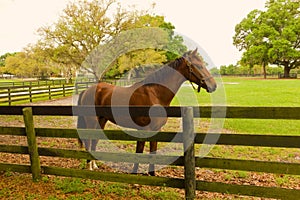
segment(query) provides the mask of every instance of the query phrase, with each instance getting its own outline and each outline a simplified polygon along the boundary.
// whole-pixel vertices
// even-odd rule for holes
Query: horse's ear
[[[196,48],[192,53],[193,55],[197,55],[198,48]]]

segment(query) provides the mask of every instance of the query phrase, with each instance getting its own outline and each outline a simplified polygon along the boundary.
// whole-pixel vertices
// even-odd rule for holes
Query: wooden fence
[[[296,73],[291,73],[290,72],[289,77],[284,77],[286,76],[282,73],[278,73],[278,78],[281,79],[287,78],[292,79],[297,79],[298,74]]]
[[[8,83],[1,82],[0,89],[0,105],[9,105],[21,103],[26,102],[32,102],[35,100],[46,98],[50,100],[54,97],[62,96],[62,97],[74,94],[78,94],[82,91],[85,90],[92,85],[96,83],[95,81],[85,81],[87,82],[80,81],[76,81],[75,84],[69,83],[67,84],[65,80],[44,80],[46,81],[18,82],[6,82]],[[117,80],[109,79],[104,81],[110,83],[116,84],[120,86],[123,86],[134,83],[137,80],[126,81],[128,80]]]
[[[61,85],[57,85],[35,86],[20,86],[4,87],[0,87],[0,105],[12,105],[13,103],[28,102],[32,102],[35,100],[46,98],[50,100],[54,97],[61,96],[65,96],[73,94],[74,89],[74,85],[63,84]]]
[[[146,138],[136,138],[121,131],[103,131],[109,140],[144,141],[172,142],[183,143],[185,146],[184,156],[181,156],[170,165],[185,166],[185,178],[150,177],[146,176],[140,176],[118,173],[100,172],[96,172],[85,170],[62,168],[49,166],[40,166],[39,160],[39,156],[48,156],[81,159],[94,159],[88,152],[82,151],[51,148],[41,148],[36,145],[36,137],[78,138],[77,129],[35,128],[32,119],[34,115],[59,116],[87,115],[93,115],[95,108],[91,107],[49,106],[36,106],[28,108],[20,106],[10,106],[12,107],[0,106],[0,115],[24,115],[25,128],[19,127],[0,127],[0,135],[28,136],[28,146],[6,145],[0,145],[0,152],[20,154],[30,154],[31,165],[22,165],[6,163],[0,163],[0,171],[8,170],[25,173],[32,173],[34,180],[39,179],[42,174],[96,179],[105,181],[120,182],[132,184],[141,184],[157,186],[164,186],[178,188],[185,188],[186,192],[186,199],[194,199],[196,190],[272,198],[285,199],[294,199],[300,196],[300,190],[277,187],[266,187],[251,185],[228,184],[217,182],[212,182],[195,180],[195,173],[196,167],[260,172],[280,174],[296,175],[300,175],[300,163],[287,163],[264,161],[234,159],[216,158],[207,157],[201,158],[194,155],[194,144],[211,143],[205,140],[206,133],[194,133],[193,128],[193,117],[211,118],[212,107],[201,107],[198,114],[199,108],[183,107],[166,107],[165,110],[169,117],[183,117],[183,129],[181,133],[169,132],[160,132],[153,136]],[[300,136],[259,135],[239,134],[231,134],[209,133],[217,137],[220,136],[216,145],[230,145],[264,147],[300,148]],[[300,120],[300,107],[214,107],[214,117],[223,117],[217,113],[221,113],[226,112],[226,118],[265,119],[271,119]],[[138,160],[142,163],[167,164],[172,156],[147,154],[121,153],[115,153],[95,152],[102,158],[99,160],[117,162],[128,162],[133,163]],[[133,116],[144,116],[148,115],[149,107],[134,107]],[[98,115],[105,116],[113,115],[110,107],[97,107],[96,112]],[[86,138],[101,139],[97,130],[81,130],[86,132]],[[176,134],[180,135],[177,140],[173,140]],[[148,132],[143,132],[144,135],[151,134]],[[159,116],[159,109],[158,112],[154,112]],[[125,109],[121,107],[117,109]]]
[[[66,79],[53,79],[49,80],[45,80],[27,81],[16,81],[4,82],[0,82],[0,87],[7,87],[24,86],[36,86],[36,87],[52,85],[58,85],[69,84],[73,81],[71,80],[67,81]]]

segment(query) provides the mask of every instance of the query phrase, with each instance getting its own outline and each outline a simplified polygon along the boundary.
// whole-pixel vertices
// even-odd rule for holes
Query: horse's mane
[[[181,65],[184,58],[185,57],[181,57],[176,59],[175,60],[168,63],[164,65],[160,68],[149,75],[142,81],[140,81],[144,84],[152,84],[159,83],[165,79],[165,77],[171,75],[169,74],[175,71],[173,70],[177,70],[180,65]]]

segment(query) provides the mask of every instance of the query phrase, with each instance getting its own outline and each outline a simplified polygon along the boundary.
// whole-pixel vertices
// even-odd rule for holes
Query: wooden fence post
[[[78,94],[78,83],[76,81],[75,86],[75,94]]]
[[[8,101],[10,107],[12,102],[11,99],[11,88],[8,88]]]
[[[63,97],[65,97],[65,92],[66,88],[65,90],[65,84],[61,85],[63,86]]]
[[[35,132],[33,118],[32,109],[31,107],[27,107],[22,110],[23,111],[23,115],[26,131],[28,146],[29,156],[30,154],[31,169],[33,181],[37,181],[41,179],[41,170],[39,156],[38,152],[38,148],[36,140],[36,136]]]
[[[33,87],[29,86],[29,99],[32,104],[32,88]]]
[[[185,184],[185,199],[194,199],[195,197],[196,186],[195,171],[195,161],[194,144],[194,140],[195,136],[194,133],[193,112],[193,108],[191,107],[187,107],[185,108],[184,108],[182,117],[183,119],[183,135],[184,155],[184,164]]]
[[[51,86],[49,84],[48,89],[49,100],[51,100]]]

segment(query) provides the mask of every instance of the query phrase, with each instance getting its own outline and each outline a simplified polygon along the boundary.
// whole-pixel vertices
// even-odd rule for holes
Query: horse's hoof
[[[99,169],[96,163],[96,161],[92,161],[92,168],[95,169]]]
[[[150,177],[151,176],[155,176],[155,172],[154,171],[150,171],[152,172],[149,172]]]

